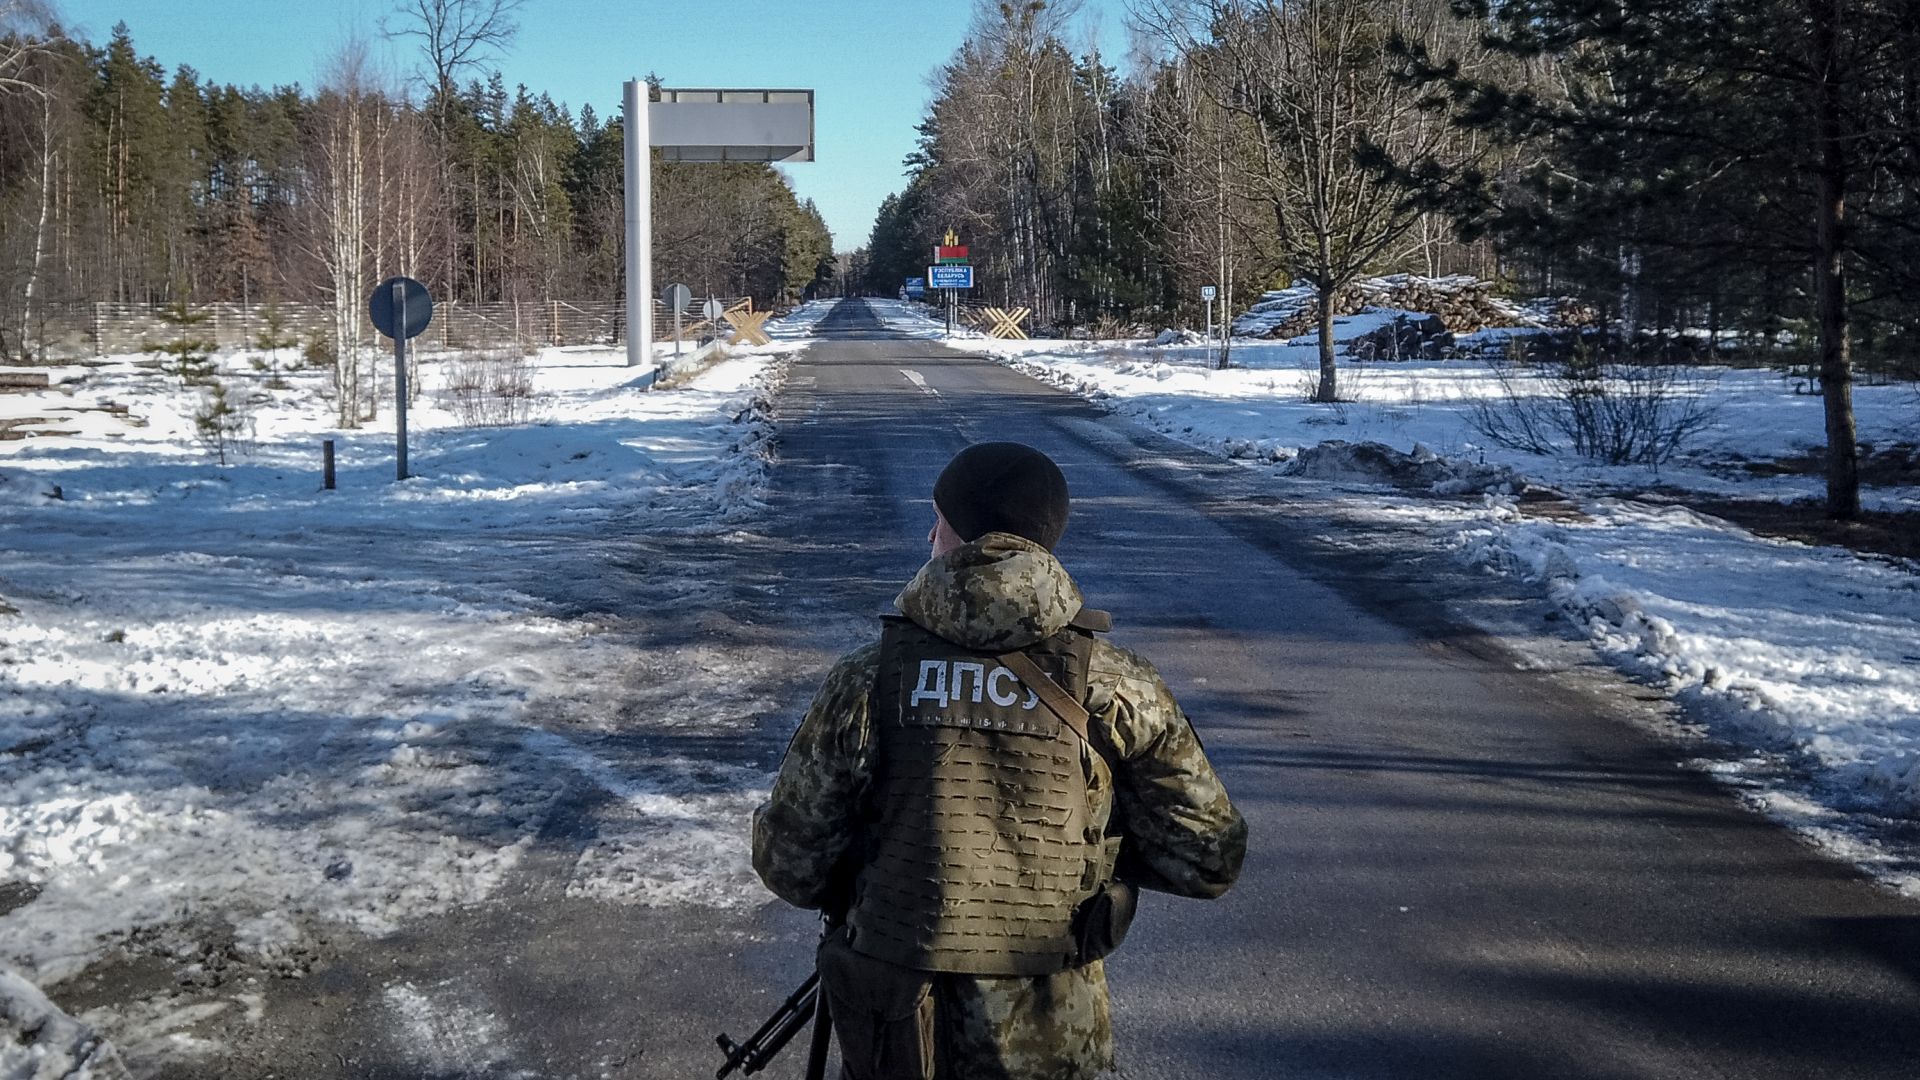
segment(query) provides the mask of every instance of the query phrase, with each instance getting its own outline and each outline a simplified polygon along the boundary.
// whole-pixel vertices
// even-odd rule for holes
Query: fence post
[[[560,302],[556,300],[550,300],[551,308],[551,318],[550,343],[557,347],[565,344],[562,339],[560,317]]]

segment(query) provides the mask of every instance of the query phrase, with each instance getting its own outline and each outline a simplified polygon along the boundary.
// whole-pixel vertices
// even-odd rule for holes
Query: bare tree
[[[40,0],[0,0],[0,95],[26,93],[40,96],[46,93],[45,85],[32,75],[28,67],[34,57],[47,51],[51,32],[56,23],[51,6]]]
[[[525,0],[400,0],[394,21],[383,22],[383,29],[389,37],[417,39],[434,81],[430,89],[443,110],[460,75],[509,43],[519,29],[512,16]]]
[[[390,37],[416,40],[430,76],[427,106],[439,150],[438,185],[442,192],[452,192],[455,188],[449,136],[457,95],[456,84],[461,75],[508,45],[519,30],[513,16],[525,0],[399,0],[393,19],[383,20],[383,31]],[[443,206],[440,242],[445,260],[442,277],[446,288],[452,289],[459,277],[454,265],[459,244],[458,228],[452,206]],[[475,251],[476,295],[481,256]]]
[[[1421,105],[1419,93],[1396,78],[1385,47],[1392,34],[1419,41],[1432,34],[1444,13],[1427,0],[1143,0],[1134,17],[1187,56],[1208,56],[1212,62],[1197,67],[1217,107],[1246,118],[1249,141],[1234,178],[1270,212],[1281,261],[1315,288],[1319,315],[1319,373],[1314,400],[1338,401],[1333,322],[1339,291],[1378,265],[1401,262],[1413,256],[1423,210],[1406,190],[1365,159],[1379,150],[1400,161],[1439,155],[1451,136]]]

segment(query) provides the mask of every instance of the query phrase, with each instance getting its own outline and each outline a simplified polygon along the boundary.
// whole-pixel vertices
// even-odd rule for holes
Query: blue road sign
[[[904,284],[904,290],[909,299],[918,299],[924,297],[926,289],[926,282],[924,278],[907,278]]]
[[[969,265],[946,264],[928,267],[928,281],[931,287],[946,289],[970,289],[974,286],[973,267]]]

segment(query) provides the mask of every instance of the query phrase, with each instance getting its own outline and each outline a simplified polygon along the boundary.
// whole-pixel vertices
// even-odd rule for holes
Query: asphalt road
[[[925,556],[932,481],[950,455],[973,440],[1021,439],[1055,456],[1071,481],[1075,514],[1059,553],[1095,605],[1116,613],[1115,639],[1154,658],[1187,708],[1252,830],[1245,874],[1228,897],[1210,904],[1149,896],[1126,948],[1110,961],[1122,1073],[1129,1078],[1401,1078],[1405,1080],[1915,1077],[1920,1063],[1920,906],[1894,897],[1745,809],[1728,793],[1674,763],[1689,752],[1626,719],[1642,689],[1604,678],[1597,692],[1516,667],[1482,636],[1447,624],[1391,561],[1330,561],[1298,506],[1260,488],[1258,475],[1178,446],[1005,368],[925,342],[892,338],[855,302],[820,324],[823,340],[794,362],[778,409],[780,451],[766,523],[728,536],[610,538],[603,568],[571,585],[663,661],[634,675],[636,701],[674,695],[677,663],[753,658],[734,699],[677,706],[729,715],[692,733],[645,727],[577,739],[615,771],[671,756],[769,769],[834,654],[858,644]],[[215,1049],[161,1070],[166,1080],[696,1077],[713,1075],[715,1030],[747,1033],[809,969],[814,922],[779,904],[723,910],[635,907],[569,896],[566,885],[582,846],[620,812],[619,801],[585,783],[569,793],[510,884],[492,899],[379,938],[328,941],[304,979],[233,979],[259,997],[195,1029]],[[169,965],[146,961],[100,971],[67,992],[69,1008],[140,998],[172,985]],[[799,1077],[798,1048],[764,1076]]]
[[[1920,906],[1894,897],[1740,806],[1727,792],[1675,764],[1681,752],[1599,699],[1515,668],[1479,641],[1420,616],[1410,628],[1376,615],[1400,599],[1314,566],[1283,503],[1255,508],[1223,495],[1239,474],[1002,367],[924,342],[890,340],[860,305],[846,304],[819,328],[828,337],[793,365],[782,411],[779,506],[809,534],[857,542],[802,578],[847,606],[879,611],[924,552],[931,483],[948,456],[972,441],[1015,438],[1059,460],[1073,489],[1074,515],[1059,553],[1094,604],[1116,613],[1115,639],[1153,657],[1187,708],[1251,828],[1251,851],[1239,886],[1214,904],[1153,897],[1111,969],[1124,1074],[1134,1077],[1522,1078],[1913,1077],[1920,1068]]]

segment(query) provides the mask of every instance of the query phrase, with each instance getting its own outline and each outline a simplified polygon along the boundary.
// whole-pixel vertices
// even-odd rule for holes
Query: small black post
[[[323,478],[325,490],[334,490],[336,486],[335,463],[335,441],[327,438],[323,443]]]
[[[392,286],[392,294],[396,332],[394,336],[396,385],[396,469],[398,482],[409,479],[408,460],[407,400],[408,394],[406,364],[407,340],[407,307],[406,290],[402,281],[396,281]]]

